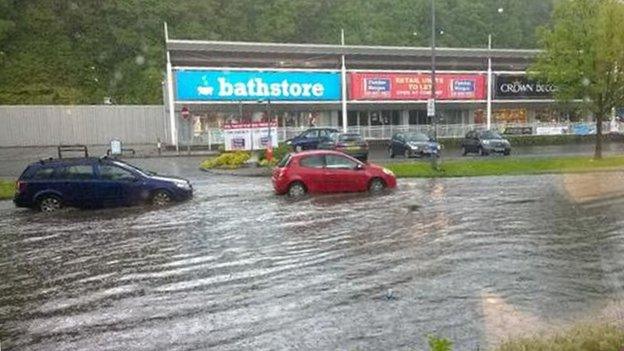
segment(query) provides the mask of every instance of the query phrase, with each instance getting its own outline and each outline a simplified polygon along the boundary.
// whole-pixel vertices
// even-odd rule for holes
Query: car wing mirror
[[[355,170],[363,170],[365,168],[363,164],[358,163],[355,167]]]

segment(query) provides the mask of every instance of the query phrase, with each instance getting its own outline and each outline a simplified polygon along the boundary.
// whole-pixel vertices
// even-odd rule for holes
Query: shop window
[[[377,111],[373,111],[375,112],[370,112],[369,116],[370,120],[370,125],[373,126],[378,126],[383,124],[382,119],[381,113]]]
[[[463,124],[463,111],[461,110],[446,110],[441,112],[440,113],[440,123],[447,124]]]
[[[409,113],[409,124],[412,125],[420,125],[429,124],[429,119],[426,114],[426,110],[410,110]]]
[[[348,126],[357,126],[358,124],[358,112],[356,111],[348,111],[347,116],[347,122]]]

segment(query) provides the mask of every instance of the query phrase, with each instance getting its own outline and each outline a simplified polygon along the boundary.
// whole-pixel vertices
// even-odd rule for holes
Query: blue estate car
[[[294,151],[299,152],[305,150],[314,150],[318,148],[319,143],[330,139],[330,135],[339,131],[333,128],[312,128],[303,132],[297,136],[291,139],[286,141],[286,144],[290,146]]]
[[[98,208],[103,207],[128,206],[147,203],[159,206],[163,206],[175,201],[182,201],[192,197],[193,190],[189,181],[181,178],[160,176],[153,173],[144,171],[129,164],[118,160],[107,158],[87,158],[57,159],[43,160],[29,165],[17,181],[14,200],[15,206],[36,208],[43,212],[52,212],[64,207]]]

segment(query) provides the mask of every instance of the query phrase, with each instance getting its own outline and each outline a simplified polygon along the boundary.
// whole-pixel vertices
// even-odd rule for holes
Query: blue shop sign
[[[256,101],[260,100],[283,101],[337,101],[341,99],[340,75],[336,72],[302,72],[254,71],[223,71],[201,70],[180,70],[175,72],[176,88],[176,97],[178,101]]]

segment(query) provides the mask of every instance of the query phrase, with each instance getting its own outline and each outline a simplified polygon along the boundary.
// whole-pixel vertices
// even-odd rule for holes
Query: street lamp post
[[[271,125],[272,121],[271,114],[271,103],[270,99],[267,99],[266,104],[266,110],[265,110],[267,118],[268,124],[268,142],[266,147],[265,156],[268,161],[272,161],[273,157],[272,136],[272,129]]]
[[[431,0],[431,100],[432,108],[428,111],[431,116],[434,129],[434,137],[437,141],[437,121],[435,108],[436,90],[436,57],[435,59],[436,51],[436,33],[435,4],[435,0]]]
[[[435,4],[435,0],[431,0],[431,96],[429,101],[427,110],[429,115],[431,116],[434,130],[434,138],[437,143],[438,136],[436,111],[435,107],[436,91],[436,41],[435,43],[436,35]],[[438,162],[438,155],[431,154],[431,165],[434,170],[438,170],[439,167]]]
[[[487,130],[491,130],[492,108],[492,60],[491,56],[492,46],[492,36],[491,32],[488,36],[488,57],[487,80],[487,93],[486,116],[486,120]],[[498,8],[497,12],[500,14],[503,14],[504,10],[503,8]]]

